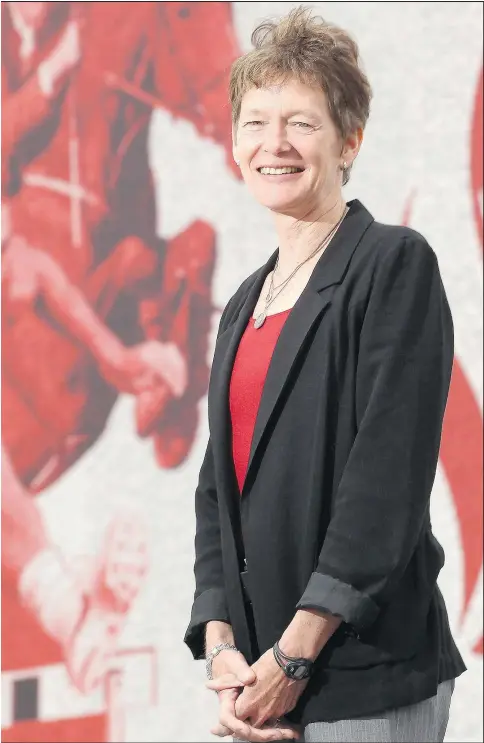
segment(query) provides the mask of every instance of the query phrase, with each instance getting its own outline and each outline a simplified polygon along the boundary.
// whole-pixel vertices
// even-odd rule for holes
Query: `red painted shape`
[[[2,743],[98,743],[106,740],[106,717],[103,715],[57,721],[44,722],[36,720],[19,722],[8,728],[2,729]]]

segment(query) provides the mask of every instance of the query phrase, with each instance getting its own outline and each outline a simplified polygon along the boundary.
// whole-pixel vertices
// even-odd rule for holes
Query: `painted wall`
[[[2,724],[4,741],[204,741],[215,718],[215,699],[203,688],[204,665],[193,663],[182,639],[189,616],[193,589],[194,491],[207,436],[205,389],[219,311],[244,278],[265,261],[276,245],[269,218],[244,190],[230,156],[230,120],[223,74],[235,56],[249,48],[252,28],[261,19],[286,13],[295,2],[200,3],[93,3],[31,3],[33,33],[12,2],[2,4],[3,451],[2,527]],[[358,197],[380,222],[406,223],[424,234],[437,253],[455,322],[455,365],[432,504],[433,527],[448,556],[440,578],[455,636],[469,669],[456,686],[447,740],[482,741],[482,3],[475,2],[319,2],[312,7],[356,36],[375,95],[364,145],[346,191],[348,199]],[[110,651],[105,605],[114,613],[115,656],[97,669],[102,682],[92,691],[82,661],[82,648]],[[180,373],[170,343],[177,343],[188,366],[188,389],[177,403],[170,399]],[[81,595],[89,596],[89,623],[78,608]]]

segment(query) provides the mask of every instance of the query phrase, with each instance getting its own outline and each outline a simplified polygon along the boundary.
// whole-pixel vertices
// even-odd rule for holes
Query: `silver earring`
[[[240,162],[239,160],[235,160],[235,164],[238,166],[240,166]]]
[[[342,166],[342,170],[344,171],[347,170],[348,166],[346,161],[344,161]]]

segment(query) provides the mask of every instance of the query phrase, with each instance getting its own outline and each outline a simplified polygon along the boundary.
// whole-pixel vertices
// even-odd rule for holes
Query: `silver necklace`
[[[265,306],[262,312],[256,318],[254,322],[254,328],[258,329],[262,327],[266,320],[268,315],[268,309],[273,302],[282,292],[293,277],[302,266],[310,260],[329,243],[343,220],[348,210],[346,205],[340,218],[323,240],[311,254],[307,258],[300,262],[292,272],[281,284],[274,286],[274,276],[279,264],[279,254],[271,276],[269,288],[265,298]],[[277,289],[280,290],[274,294]]]

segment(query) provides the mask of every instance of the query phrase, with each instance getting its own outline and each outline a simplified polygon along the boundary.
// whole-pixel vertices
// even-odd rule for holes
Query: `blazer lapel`
[[[251,446],[248,467],[243,489],[243,496],[250,483],[250,474],[256,453],[266,430],[273,412],[290,376],[291,371],[312,327],[330,303],[332,293],[331,289],[321,294],[313,290],[308,292],[306,287],[287,319],[276,344],[268,370],[258,411]]]
[[[249,291],[235,320],[217,339],[213,361],[209,387],[209,402],[208,407],[210,426],[214,455],[220,466],[220,474],[224,479],[224,491],[231,494],[237,487],[232,452],[232,432],[229,402],[229,393],[232,371],[239,344],[242,336],[252,315],[266,277],[274,267],[277,256],[277,250],[259,271]],[[237,499],[229,497],[229,503],[238,509]]]
[[[242,495],[250,485],[250,474],[256,455],[277,403],[283,392],[296,361],[313,326],[330,304],[337,284],[341,283],[350,260],[365,231],[374,219],[358,201],[352,201],[346,217],[335,236],[319,260],[307,285],[294,306],[283,327],[272,356],[264,386],[254,429],[247,472]]]

